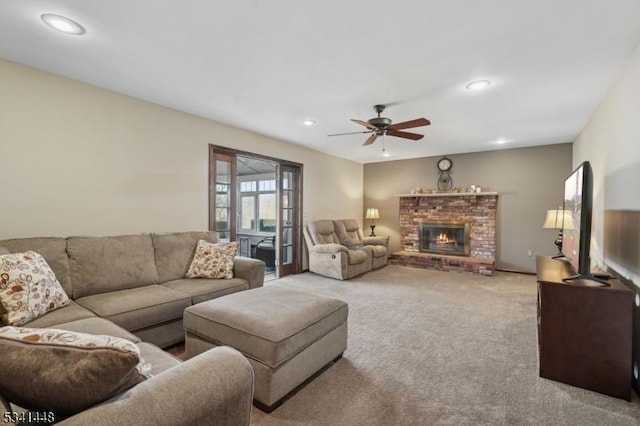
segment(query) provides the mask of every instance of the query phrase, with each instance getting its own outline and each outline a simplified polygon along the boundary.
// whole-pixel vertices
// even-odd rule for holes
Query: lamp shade
[[[378,219],[380,218],[378,209],[376,208],[368,208],[366,214],[365,218],[368,219]]]
[[[575,229],[573,218],[570,213],[571,212],[561,209],[555,210],[548,210],[547,212],[545,221],[543,225],[543,229],[563,229],[568,230]]]
[[[564,210],[560,209],[558,210],[547,210],[546,217],[545,221],[543,225],[543,229],[563,229],[563,214]]]

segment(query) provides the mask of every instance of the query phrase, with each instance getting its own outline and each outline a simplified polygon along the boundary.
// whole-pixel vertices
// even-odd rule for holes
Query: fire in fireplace
[[[420,252],[450,255],[466,256],[470,256],[469,235],[469,224],[462,222],[441,222],[428,222],[419,224],[419,248]]]

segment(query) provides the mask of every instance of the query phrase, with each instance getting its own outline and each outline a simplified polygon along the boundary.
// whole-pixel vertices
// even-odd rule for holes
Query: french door
[[[276,217],[276,257],[275,262],[277,277],[302,272],[302,249],[301,226],[302,198],[302,165],[284,160],[272,158],[224,147],[210,145],[209,152],[209,229],[216,232],[220,242],[237,241],[237,234],[239,189],[237,171],[237,156],[241,155],[273,161],[277,164]]]
[[[299,167],[285,164],[279,164],[278,169],[279,202],[278,233],[277,243],[278,247],[278,258],[276,262],[278,270],[278,276],[284,276],[289,274],[301,272],[301,263],[299,246],[301,248],[300,216],[299,213],[301,211],[300,204],[301,194],[300,175],[300,171]]]
[[[223,242],[235,241],[237,229],[236,223],[237,211],[237,184],[236,159],[234,155],[227,154],[220,152],[214,152],[213,147],[210,147],[209,186],[209,201],[210,205],[209,220],[209,229],[217,232],[218,241]]]

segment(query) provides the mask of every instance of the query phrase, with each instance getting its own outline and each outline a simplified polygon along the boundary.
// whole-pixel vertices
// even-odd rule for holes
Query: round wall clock
[[[452,161],[446,157],[444,157],[438,161],[437,165],[439,170],[443,172],[446,172],[450,170],[452,166]]]

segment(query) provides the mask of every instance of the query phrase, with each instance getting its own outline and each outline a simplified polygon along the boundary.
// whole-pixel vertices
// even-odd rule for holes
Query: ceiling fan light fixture
[[[67,34],[74,35],[81,35],[86,33],[86,29],[78,23],[66,17],[60,15],[52,14],[41,14],[41,20],[46,24],[52,28]]]
[[[476,91],[482,90],[487,88],[491,85],[491,81],[487,80],[476,80],[468,83],[465,87],[466,89]]]

